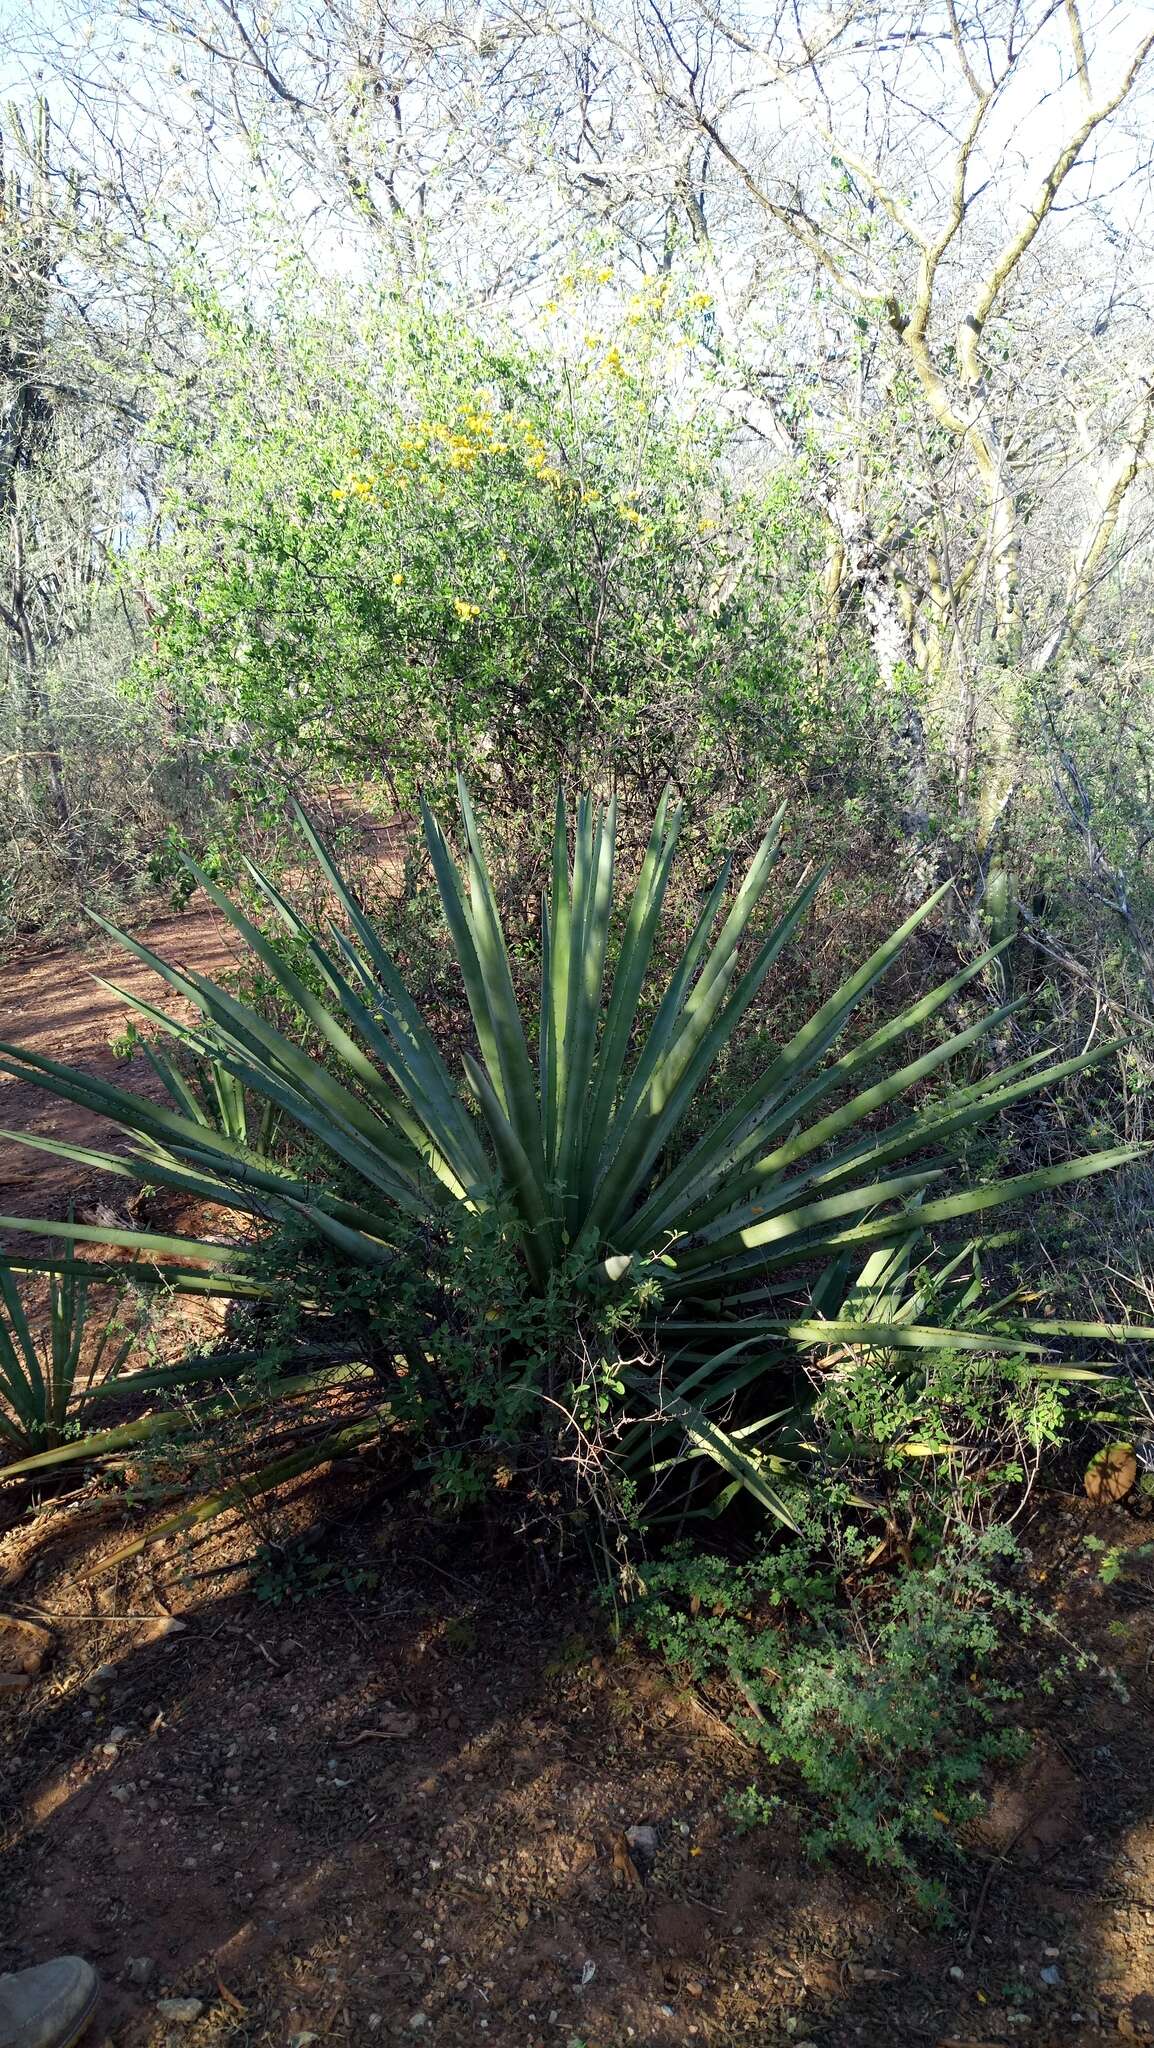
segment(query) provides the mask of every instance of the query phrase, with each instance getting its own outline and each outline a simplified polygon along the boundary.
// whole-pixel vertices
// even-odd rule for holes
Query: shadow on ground
[[[8,1700],[4,1967],[72,1948],[92,1956],[106,1979],[102,2037],[122,2048],[389,2040],[552,2048],[747,2043],[1089,2043],[1142,2024],[1151,1952],[1154,1786],[1148,1703],[1085,1684],[1076,1712],[1056,1710],[1038,1742],[1067,1759],[1067,1821],[1036,1855],[960,1862],[952,1877],[956,1926],[928,1931],[894,1888],[847,1863],[812,1869],[787,1824],[742,1837],[727,1814],[728,1797],[751,1779],[750,1756],[723,1720],[639,1657],[614,1652],[577,1584],[525,1586],[413,1516],[382,1517],[351,1480],[301,1486],[277,1527],[306,1545],[299,1572],[322,1581],[318,1593],[276,1606],[255,1597],[246,1564],[262,1531],[217,1528],[191,1554],[166,1547],[108,1579],[90,1576],[109,1531],[49,1547],[7,1595],[11,1611],[46,1619],[56,1646],[41,1678]],[[1075,1628],[1082,1598],[1102,1631],[1125,1619],[1128,1656],[1149,1631],[1150,1603],[1103,1610],[1100,1586],[1075,1564],[1065,1601]],[[655,1830],[655,1857],[621,1854],[621,1834],[635,1825]],[[157,2004],[171,1995],[201,2002],[196,2022],[177,2025]],[[281,1564],[264,1574],[264,1593],[286,1592]]]

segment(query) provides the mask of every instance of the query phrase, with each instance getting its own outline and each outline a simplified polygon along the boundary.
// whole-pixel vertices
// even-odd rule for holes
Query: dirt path
[[[0,1038],[136,1092],[162,1098],[163,1092],[142,1054],[119,1060],[111,1048],[130,1014],[125,1004],[92,977],[99,974],[114,980],[134,995],[172,1010],[172,993],[155,973],[102,935],[83,948],[72,946],[30,956],[0,969]],[[115,1195],[123,1200],[122,1183],[0,1137],[0,1212],[57,1219]],[[184,913],[155,920],[135,934],[141,942],[175,963],[217,978],[235,968],[244,954],[234,933],[203,899]],[[101,1117],[0,1074],[0,1130],[59,1137],[81,1147],[116,1152],[124,1144]]]
[[[97,932],[88,944],[53,948],[0,966],[0,1038],[133,1091],[163,1100],[163,1091],[142,1053],[120,1060],[111,1049],[131,1013],[118,997],[92,977],[100,974],[178,1016],[182,1007],[164,982],[125,949]],[[0,1073],[0,1212],[55,1219],[123,1194],[123,1183],[9,1141],[1,1133],[19,1131],[62,1138],[75,1146],[115,1152],[124,1144],[100,1117]],[[249,955],[238,937],[202,894],[184,912],[153,919],[132,935],[171,963],[217,978],[239,967]],[[409,828],[403,819],[381,820],[357,790],[330,791],[317,821],[325,835],[343,834],[350,878],[360,883],[396,870]]]

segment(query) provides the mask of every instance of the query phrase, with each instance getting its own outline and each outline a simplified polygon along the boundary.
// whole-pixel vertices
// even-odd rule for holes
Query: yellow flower
[[[705,291],[698,291],[690,296],[687,302],[688,306],[693,309],[705,309],[713,304],[713,295]]]
[[[613,374],[619,375],[623,373],[623,361],[618,348],[614,345],[607,351],[602,363],[603,368]]]
[[[393,585],[399,588],[405,584],[406,578],[404,573],[398,571],[393,574],[392,581]]]
[[[600,346],[601,340],[600,334],[596,333],[586,333],[584,340],[584,345],[587,350],[594,350]]]
[[[580,499],[580,503],[584,506],[595,507],[601,504],[602,496],[600,492],[588,490],[582,490]]]
[[[602,283],[607,283],[611,281],[613,276],[612,268],[606,267],[597,272],[597,282]]]
[[[346,495],[346,491],[340,487],[333,487],[331,494],[333,499],[339,502],[343,501]]]
[[[703,518],[698,523],[698,532],[703,535],[714,531],[716,527],[716,521],[710,518]]]
[[[454,606],[459,620],[465,624],[480,616],[480,605],[458,598],[454,598]]]

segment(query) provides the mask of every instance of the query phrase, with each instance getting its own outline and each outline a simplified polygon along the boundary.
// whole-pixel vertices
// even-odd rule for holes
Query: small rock
[[[114,1745],[119,1745],[127,1738],[130,1733],[129,1727],[125,1725],[116,1725],[111,1730],[107,1741]]]
[[[289,2048],[312,2048],[320,2040],[320,2036],[314,2031],[308,2030],[296,2033],[289,2037]]]
[[[103,1663],[94,1668],[86,1683],[88,1691],[97,1691],[102,1690],[115,1681],[117,1676],[116,1667],[108,1663]]]
[[[0,1666],[10,1676],[33,1677],[40,1673],[54,1646],[54,1636],[50,1630],[34,1622],[13,1616],[0,1615]]]
[[[411,2031],[420,2031],[429,2025],[428,2015],[422,2011],[417,2011],[409,2019],[408,2026]]]
[[[130,1983],[142,1986],[148,1983],[154,1974],[156,1966],[152,1958],[145,1956],[127,1958],[125,1974]]]
[[[958,1965],[954,1965],[949,1968],[948,1974],[950,1978],[958,1982],[964,1981],[965,1975],[964,1969]]]
[[[685,1981],[685,1991],[692,1998],[699,1998],[703,1995],[704,1987],[701,1981],[695,1978],[690,1978]]]
[[[184,2026],[191,2026],[199,2019],[204,2010],[204,2001],[194,1997],[171,1997],[158,2000],[156,2010],[162,2019]]]
[[[1062,1980],[1061,1968],[1054,1964],[1043,1967],[1040,1971],[1040,1981],[1045,1985],[1051,1987],[1058,1986]]]

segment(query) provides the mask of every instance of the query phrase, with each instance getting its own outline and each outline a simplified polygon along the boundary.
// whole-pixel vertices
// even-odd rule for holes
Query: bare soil
[[[106,1980],[96,2048],[426,2041],[511,2048],[752,2043],[1009,2043],[1085,2048],[1109,2035],[1145,2039],[1154,1985],[1154,1755],[1148,1665],[1154,1653],[1154,1590],[1139,1563],[1132,1582],[1104,1590],[1082,1543],[1088,1508],[1054,1510],[1039,1549],[1067,1629],[1113,1656],[1132,1690],[1128,1705],[1092,1680],[1074,1702],[1039,1703],[1030,1767],[995,1788],[991,1834],[946,1866],[955,1924],[928,1929],[894,1886],[844,1858],[814,1869],[788,1821],[741,1835],[727,1801],[759,1772],[717,1699],[700,1699],[639,1654],[615,1649],[577,1581],[529,1586],[431,1522],[382,1511],[370,1472],[340,1471],[301,1487],[276,1509],[276,1540],[305,1539],[322,1589],[271,1605],[282,1583],[251,1561],[269,1526],[217,1526],[189,1550],[166,1544],[108,1577],[97,1570],[119,1530],[84,1526],[75,1500],[59,1511],[59,1536],[17,1525],[0,1547],[8,1612],[46,1630],[42,1671],[0,1695],[7,1743],[1,1962],[9,1966],[71,1948],[92,1956]],[[1115,1508],[1093,1522],[1109,1540],[1137,1544],[1144,1526]],[[200,2001],[195,2023],[175,2025],[160,2003],[169,1996]],[[627,1845],[634,1826],[655,1830],[655,1857]],[[26,1640],[8,1626],[8,1662]]]
[[[103,1080],[160,1099],[164,1092],[141,1052],[119,1059],[113,1048],[132,1012],[98,977],[115,982],[135,996],[179,1014],[179,1005],[161,978],[111,940],[99,934],[86,948],[54,948],[6,965],[0,975],[0,1038],[48,1059],[67,1063]],[[0,1137],[0,1212],[57,1220],[102,1202],[123,1203],[125,1183]],[[139,942],[175,964],[216,978],[237,968],[243,951],[235,934],[203,899],[189,911],[153,921],[135,934]],[[124,1146],[101,1117],[0,1073],[0,1128],[60,1138],[77,1147],[115,1153]]]

